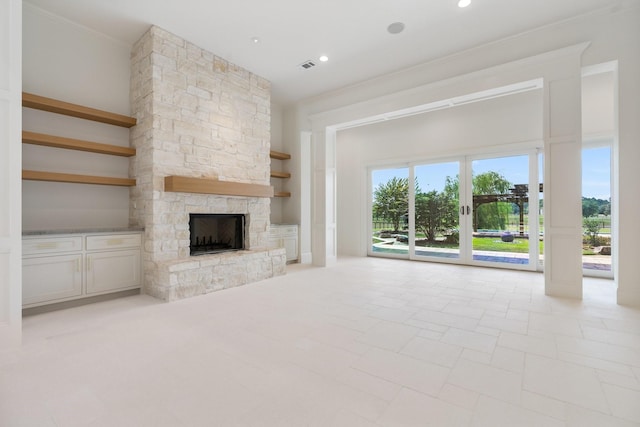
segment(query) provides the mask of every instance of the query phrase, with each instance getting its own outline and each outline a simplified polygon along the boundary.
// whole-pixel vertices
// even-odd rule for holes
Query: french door
[[[543,243],[541,234],[540,211],[539,156],[535,151],[496,156],[465,156],[442,161],[414,163],[392,170],[372,170],[372,212],[375,212],[372,223],[373,242],[369,254],[400,257],[419,260],[505,267],[530,270],[539,269]],[[385,207],[391,206],[389,194],[397,194],[394,210],[397,219],[392,221],[385,215]],[[388,218],[386,229],[381,230],[380,223]],[[392,178],[385,182],[385,174]]]

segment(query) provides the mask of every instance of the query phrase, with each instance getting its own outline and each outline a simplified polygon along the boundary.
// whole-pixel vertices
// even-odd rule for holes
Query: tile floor
[[[229,290],[167,304],[142,295],[24,318],[24,347],[0,355],[0,426],[51,426],[463,426],[640,426],[640,310],[616,306],[614,283],[600,279],[585,279],[585,298],[581,301],[545,297],[542,274],[372,258],[341,259],[336,267],[319,269],[292,264],[287,275]]]

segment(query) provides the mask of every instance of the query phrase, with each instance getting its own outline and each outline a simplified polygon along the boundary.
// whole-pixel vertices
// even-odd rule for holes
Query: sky
[[[582,174],[583,196],[606,200],[610,199],[610,147],[599,147],[597,148],[583,149],[583,169]],[[472,167],[474,175],[494,170],[498,172],[513,184],[526,184],[528,180],[528,161],[527,156],[516,156],[497,158],[473,160]],[[458,173],[459,169],[458,162],[446,162],[416,166],[415,172],[420,188],[426,192],[434,190],[442,191],[447,176],[455,177]],[[375,169],[372,176],[373,189],[395,176],[402,178],[408,178],[408,168],[397,168],[393,169]]]

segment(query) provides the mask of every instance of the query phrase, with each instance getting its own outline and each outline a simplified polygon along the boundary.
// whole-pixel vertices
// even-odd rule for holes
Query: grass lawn
[[[500,238],[490,237],[473,237],[473,249],[476,250],[486,251],[503,252],[524,253],[528,253],[529,249],[529,239],[521,239],[515,238],[513,242],[503,242]]]

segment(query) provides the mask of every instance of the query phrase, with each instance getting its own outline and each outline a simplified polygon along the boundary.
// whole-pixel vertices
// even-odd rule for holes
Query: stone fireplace
[[[268,250],[268,235],[270,211],[269,185],[270,179],[270,85],[268,81],[220,58],[160,28],[152,26],[134,46],[132,52],[131,93],[132,112],[139,122],[131,131],[131,144],[138,152],[131,163],[131,176],[136,178],[138,185],[131,190],[131,224],[145,227],[145,241],[143,251],[144,275],[144,292],[165,300],[174,300],[253,282],[284,273],[286,260],[283,248]],[[191,256],[190,218],[210,213],[244,217],[242,248]],[[196,186],[173,185],[179,181],[198,181]],[[211,247],[215,246],[213,232],[207,232],[205,245],[211,240]],[[257,187],[260,191],[234,190],[245,187]]]

